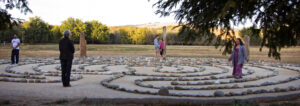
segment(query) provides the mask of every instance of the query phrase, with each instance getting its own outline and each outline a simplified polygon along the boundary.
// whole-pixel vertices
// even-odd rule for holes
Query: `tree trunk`
[[[248,35],[245,35],[244,38],[245,46],[248,58],[250,57],[250,40]]]
[[[165,38],[167,38],[166,35],[167,37],[166,30],[166,26],[164,26],[163,29],[163,36],[164,44],[164,48],[165,50],[163,52],[165,58],[166,56],[166,52],[167,48],[166,47],[167,43],[167,39]]]

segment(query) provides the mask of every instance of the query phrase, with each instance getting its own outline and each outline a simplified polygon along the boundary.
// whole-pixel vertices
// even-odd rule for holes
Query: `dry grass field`
[[[87,52],[88,56],[154,56],[154,52],[153,45],[105,45],[101,44],[95,45],[96,44],[91,44],[87,46]],[[167,46],[167,56],[176,57],[204,57],[223,58],[227,58],[229,55],[222,55],[222,51],[218,47],[217,49],[213,46],[180,46]],[[58,45],[56,44],[39,44],[35,45],[21,45],[20,53],[20,57],[55,57],[59,56]],[[295,47],[285,48],[281,50],[281,58],[280,62],[300,63],[300,46]],[[262,52],[259,51],[259,47],[252,46],[250,49],[250,60],[256,60],[279,61],[272,58],[268,57],[267,52],[268,54],[268,48],[263,48]],[[1,45],[0,48],[0,59],[5,59],[10,58],[11,50],[9,45],[5,46]],[[76,49],[75,56],[79,56],[79,45],[75,45]]]

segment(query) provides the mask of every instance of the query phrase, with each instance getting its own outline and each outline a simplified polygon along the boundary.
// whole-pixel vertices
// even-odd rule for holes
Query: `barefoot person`
[[[159,51],[160,49],[160,56],[163,58],[161,59],[165,59],[163,52],[164,54],[164,40],[162,38],[160,41]]]
[[[245,59],[248,63],[248,59],[244,45],[241,39],[239,38],[237,38],[236,42],[235,42],[233,50],[229,58],[228,57],[228,61],[231,61],[232,60],[233,71],[232,75],[236,78],[242,78],[242,69],[244,62]]]
[[[69,37],[71,33],[69,30],[66,30],[64,33],[64,38],[63,38],[60,40],[59,45],[60,57],[59,57],[61,62],[62,78],[63,86],[66,87],[71,87],[70,82],[70,77],[72,65],[72,61],[74,56],[74,49],[75,51],[73,41],[69,39]]]
[[[16,36],[18,35],[14,34],[14,37],[11,42],[12,51],[11,56],[11,64],[16,64],[14,63],[18,64],[19,60],[19,53],[20,39]],[[16,56],[16,60],[15,58]]]
[[[154,40],[155,56],[155,60],[158,56],[160,51],[159,48],[159,40],[160,36],[158,35],[157,34]]]

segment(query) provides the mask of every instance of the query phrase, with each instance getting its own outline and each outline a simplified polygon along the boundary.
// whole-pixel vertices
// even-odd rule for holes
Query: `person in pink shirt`
[[[165,59],[163,52],[164,54],[164,48],[165,50],[164,45],[164,40],[162,38],[160,41],[159,51],[160,49],[160,54],[163,59]]]

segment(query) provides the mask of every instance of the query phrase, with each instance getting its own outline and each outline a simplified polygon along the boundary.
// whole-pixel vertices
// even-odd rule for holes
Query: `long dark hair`
[[[237,38],[238,41],[239,39],[240,45],[244,45],[244,44],[240,38]],[[235,41],[234,46],[234,51],[236,49],[236,45],[237,45]]]

